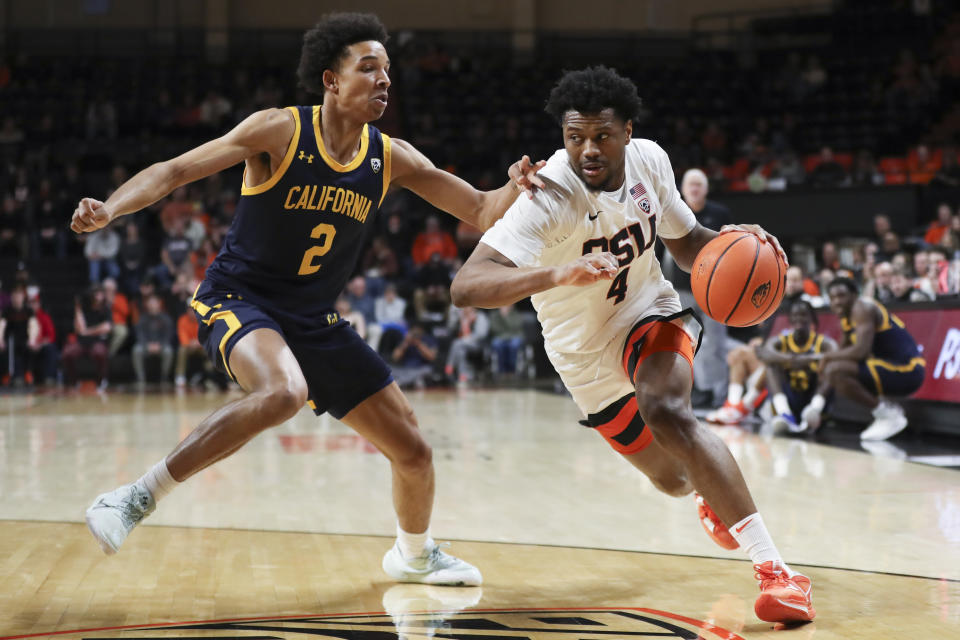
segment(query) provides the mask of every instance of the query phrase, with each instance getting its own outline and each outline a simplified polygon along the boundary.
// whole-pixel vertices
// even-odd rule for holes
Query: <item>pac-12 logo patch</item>
[[[651,206],[649,201],[647,198],[643,198],[638,202],[638,206],[645,212],[643,213],[649,214],[651,210]]]
[[[371,158],[371,166],[374,173],[379,173],[383,164],[379,158]]]
[[[104,638],[131,640],[153,640],[182,637],[187,630],[193,639],[240,640],[254,638],[270,638],[288,640],[313,640],[330,639],[353,640],[386,640],[392,638],[457,638],[465,640],[475,637],[490,640],[499,637],[515,640],[604,640],[653,637],[666,639],[701,640],[744,640],[740,635],[710,623],[655,609],[625,608],[595,608],[443,611],[429,612],[400,610],[389,614],[348,614],[281,616],[184,623],[165,623],[137,628],[122,627],[111,630],[87,630],[83,637],[89,640]]]

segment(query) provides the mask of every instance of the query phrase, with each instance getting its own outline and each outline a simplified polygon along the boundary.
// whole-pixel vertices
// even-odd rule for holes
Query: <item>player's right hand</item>
[[[112,217],[109,211],[105,206],[103,202],[90,198],[83,198],[79,203],[73,214],[70,227],[75,233],[86,233],[98,230],[106,226],[111,221]]]
[[[612,280],[619,270],[619,263],[612,253],[607,252],[601,253],[591,253],[583,256],[567,264],[555,268],[554,279],[557,286],[583,286],[595,283],[600,280]]]

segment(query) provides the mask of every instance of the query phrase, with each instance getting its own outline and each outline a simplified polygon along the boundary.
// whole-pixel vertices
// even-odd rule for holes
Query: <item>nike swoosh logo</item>
[[[591,215],[589,213],[588,211],[588,218],[592,221],[597,219],[599,215],[600,211],[593,215]]]
[[[740,533],[752,522],[752,518],[745,523],[745,524],[740,527],[736,528],[736,532],[739,534]]]

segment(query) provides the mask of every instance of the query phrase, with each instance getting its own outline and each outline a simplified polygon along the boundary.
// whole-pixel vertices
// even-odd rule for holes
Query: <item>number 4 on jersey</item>
[[[614,305],[618,304],[624,300],[627,292],[627,279],[629,271],[629,266],[618,273],[612,282],[607,294],[607,299],[615,298]]]

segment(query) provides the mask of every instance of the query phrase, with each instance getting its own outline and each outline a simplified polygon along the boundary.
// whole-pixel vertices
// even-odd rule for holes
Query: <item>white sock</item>
[[[168,494],[180,483],[171,476],[167,467],[165,458],[155,465],[136,482],[146,488],[157,502]]]
[[[429,526],[425,532],[415,534],[404,531],[398,523],[397,528],[397,543],[402,555],[406,560],[423,556],[425,551],[433,547],[434,543],[430,535]]]
[[[767,530],[759,513],[754,513],[729,528],[730,533],[739,544],[741,549],[749,556],[754,564],[761,564],[768,561],[779,561],[788,575],[792,577],[793,573],[782,559]]]
[[[738,383],[730,383],[728,386],[728,394],[727,399],[730,404],[737,404],[742,400],[744,389],[743,385]]]
[[[755,387],[751,386],[746,392],[743,398],[743,403],[747,409],[751,410],[754,408],[754,404],[756,400],[759,395],[759,393]]]
[[[773,398],[773,405],[777,415],[786,414],[793,414],[786,396],[782,393],[776,393]]]
[[[822,411],[825,405],[825,399],[822,395],[818,393],[811,400],[808,406],[812,407],[817,411]]]

